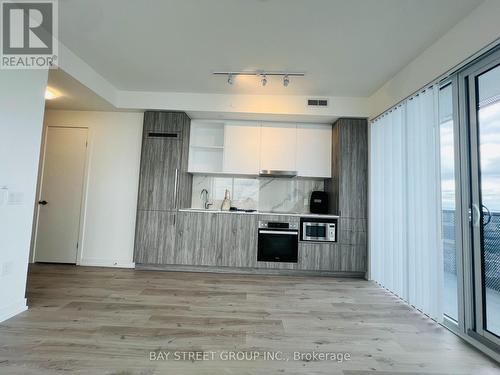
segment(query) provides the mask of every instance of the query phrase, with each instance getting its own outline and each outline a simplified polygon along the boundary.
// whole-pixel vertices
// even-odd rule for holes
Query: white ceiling
[[[61,0],[59,4],[59,39],[119,90],[240,94],[281,94],[331,96],[354,96],[367,97],[476,7],[483,0],[219,0],[211,1],[199,0]],[[306,71],[306,77],[293,79],[289,87],[284,89],[279,79],[271,79],[267,87],[261,87],[255,77],[237,79],[233,86],[227,85],[224,78],[210,75],[214,70],[240,70],[244,69]]]

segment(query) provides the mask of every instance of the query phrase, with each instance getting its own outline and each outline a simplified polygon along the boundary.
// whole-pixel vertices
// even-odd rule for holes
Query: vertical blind
[[[440,246],[439,200],[438,105],[438,87],[431,87],[402,103],[373,121],[370,128],[370,268],[371,278],[407,302],[439,322],[442,316],[441,296],[442,272],[442,254]]]

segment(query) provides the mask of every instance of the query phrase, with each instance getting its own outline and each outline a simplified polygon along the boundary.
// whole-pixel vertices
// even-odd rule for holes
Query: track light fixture
[[[290,82],[288,74],[287,76],[286,74],[283,78],[283,85],[284,87],[288,87],[288,86]]]
[[[268,82],[267,76],[283,76],[283,86],[288,87],[290,83],[290,77],[304,77],[306,73],[302,72],[294,72],[272,71],[267,71],[257,70],[255,71],[223,71],[213,72],[214,75],[223,75],[227,76],[227,83],[231,86],[234,82],[234,77],[238,75],[255,76],[260,77],[261,85],[266,86]]]
[[[267,79],[265,74],[263,74],[261,79],[261,83],[263,87],[267,85]]]

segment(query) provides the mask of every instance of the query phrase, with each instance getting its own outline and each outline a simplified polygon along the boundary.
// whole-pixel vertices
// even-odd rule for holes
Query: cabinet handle
[[[178,176],[178,168],[176,168],[175,171],[174,189],[174,208],[177,208],[177,194]]]
[[[298,235],[298,231],[283,231],[265,230],[259,230],[258,233],[261,234],[268,234],[285,235]]]

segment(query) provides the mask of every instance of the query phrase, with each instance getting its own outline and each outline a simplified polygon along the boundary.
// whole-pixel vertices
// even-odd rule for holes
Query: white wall
[[[486,0],[472,12],[416,58],[396,75],[382,86],[375,94],[370,97],[371,117],[378,115],[419,89],[426,85],[473,55],[500,37],[500,23],[499,19],[500,9],[500,0]]]
[[[45,70],[0,70],[0,187],[5,187],[9,189],[0,189],[0,322],[26,309],[25,289],[33,218],[44,109],[44,93],[48,75]],[[12,199],[8,199],[9,192]]]
[[[85,219],[82,225],[80,257],[79,264],[93,266],[133,267],[133,253],[140,159],[143,117],[143,113],[119,112],[103,112],[46,110],[44,126],[66,126],[87,127],[89,140],[86,170],[86,180],[84,213]]]

